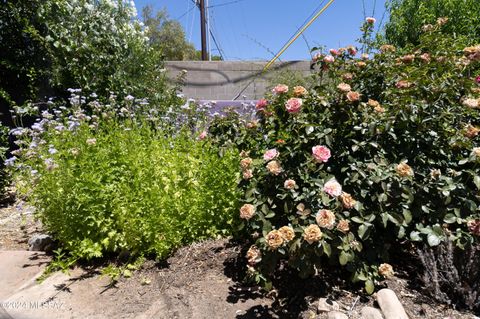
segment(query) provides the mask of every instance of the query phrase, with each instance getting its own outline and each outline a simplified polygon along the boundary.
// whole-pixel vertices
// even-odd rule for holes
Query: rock
[[[42,234],[35,234],[30,238],[28,242],[30,251],[47,251],[52,249],[53,244],[53,240],[51,236],[50,235]]]
[[[327,314],[327,319],[348,319],[348,316],[345,314],[341,312],[337,311],[332,311]]]
[[[318,312],[322,312],[337,311],[340,309],[338,303],[329,299],[325,298],[320,298],[318,302],[318,306],[317,308]]]
[[[377,294],[377,301],[382,311],[385,318],[388,319],[409,319],[402,305],[396,295],[395,292],[390,289],[381,289]]]
[[[365,306],[367,307],[363,307],[361,311],[361,318],[364,319],[383,319],[382,313],[377,309],[376,308]]]

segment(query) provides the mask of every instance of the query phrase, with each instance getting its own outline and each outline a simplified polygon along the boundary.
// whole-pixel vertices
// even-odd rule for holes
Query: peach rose
[[[261,251],[254,245],[252,245],[248,250],[246,254],[246,256],[249,265],[254,265],[261,261],[261,257],[262,257]]]
[[[243,178],[243,179],[248,180],[252,178],[253,176],[253,171],[251,169],[247,169],[242,172]]]
[[[408,81],[404,80],[400,80],[396,83],[396,87],[400,89],[406,88],[410,88],[412,85],[412,83]]]
[[[392,53],[396,51],[396,48],[392,45],[391,45],[385,44],[387,45],[383,45],[380,47],[380,51],[383,53],[385,53],[392,52]]]
[[[240,218],[248,220],[252,218],[255,214],[256,213],[255,208],[253,205],[249,204],[244,204],[240,209]]]
[[[397,174],[402,177],[413,176],[414,174],[413,170],[408,164],[404,163],[401,163],[397,165],[396,170]]]
[[[359,93],[355,91],[352,91],[348,92],[346,96],[348,101],[353,102],[359,101],[360,97],[360,93]]]
[[[342,189],[341,185],[337,182],[335,178],[332,178],[324,184],[323,191],[329,195],[333,197],[337,197],[341,195],[342,193]]]
[[[366,66],[367,65],[366,62],[362,61],[359,61],[356,63],[358,67],[362,68]]]
[[[400,58],[402,62],[408,64],[413,62],[415,58],[415,55],[413,54],[409,54],[411,55],[407,55],[403,56]]]
[[[328,64],[334,63],[335,59],[332,55],[328,55],[323,58],[323,62],[327,63]]]
[[[366,20],[366,22],[370,24],[374,24],[376,21],[377,20],[373,17],[367,17]]]
[[[465,136],[472,139],[476,137],[480,132],[480,128],[478,128],[470,124],[468,124],[465,129],[464,132],[464,136]]]
[[[293,90],[293,95],[296,97],[302,97],[308,94],[308,91],[302,86],[295,86]]]
[[[351,91],[351,86],[348,84],[344,83],[340,83],[337,87],[337,89],[341,91],[341,92],[345,92],[346,93]]]
[[[267,234],[266,239],[267,244],[271,250],[274,250],[278,248],[283,245],[284,241],[281,233],[277,230],[272,230]]]
[[[97,141],[96,138],[90,138],[86,140],[86,144],[91,145],[91,146],[96,145]]]
[[[464,100],[463,100],[462,104],[467,107],[470,108],[480,108],[480,100],[478,99],[468,98]]]
[[[472,149],[472,156],[473,154],[476,158],[480,158],[480,147],[476,147]]]
[[[316,216],[316,221],[319,226],[323,228],[332,229],[334,229],[333,228],[335,224],[335,215],[331,210],[323,209],[319,210]]]
[[[431,179],[435,179],[435,180],[439,178],[441,175],[441,170],[439,169],[432,169],[430,172],[430,177]]]
[[[311,210],[307,208],[306,210],[304,203],[301,203],[296,206],[297,210],[297,214],[304,216],[310,215],[311,214]]]
[[[352,56],[355,56],[357,53],[357,49],[353,46],[348,46],[347,49],[348,53]]]
[[[434,30],[434,26],[431,24],[427,24],[422,26],[422,31],[426,32],[430,32]]]
[[[312,147],[312,154],[316,162],[321,162],[326,163],[329,159],[331,156],[331,152],[329,148],[325,146],[321,145],[317,145],[317,146]]]
[[[351,81],[353,78],[353,74],[351,73],[346,73],[342,75],[342,79],[346,81]]]
[[[390,264],[386,263],[384,263],[380,265],[378,269],[378,273],[382,276],[386,278],[392,277],[394,274],[393,268]]]
[[[294,230],[291,227],[287,226],[283,226],[278,230],[283,239],[287,242],[292,240],[295,236]]]
[[[295,188],[296,184],[295,180],[291,179],[287,179],[284,183],[284,187],[285,189],[289,189],[290,190]]]
[[[477,220],[470,220],[467,222],[467,226],[470,232],[475,235],[478,236],[480,236],[480,219],[475,219]]]
[[[279,175],[283,170],[279,162],[275,160],[268,162],[267,166],[266,166],[269,172],[275,175]]]
[[[269,161],[279,156],[279,152],[275,149],[271,149],[266,151],[263,157],[265,161]]]
[[[368,56],[370,55],[365,53],[361,55],[361,59],[364,60],[369,60],[370,57]]]
[[[341,200],[344,208],[347,209],[351,209],[355,207],[356,201],[349,193],[343,192],[340,197]]]
[[[349,221],[347,220],[340,220],[337,225],[337,229],[341,232],[345,234],[349,232]]]
[[[287,111],[288,112],[294,114],[299,112],[303,103],[302,99],[298,98],[291,98],[285,103],[285,107]]]
[[[276,94],[277,95],[284,94],[288,92],[288,86],[283,84],[278,84],[272,89],[272,93]]]
[[[332,56],[339,56],[341,53],[339,50],[335,49],[330,49],[329,52]]]
[[[304,229],[304,234],[303,236],[305,241],[306,241],[310,244],[317,242],[323,237],[323,234],[318,226],[319,225],[312,224],[310,225]]]
[[[242,169],[246,170],[246,169],[250,168],[253,161],[250,157],[245,157],[247,158],[243,158],[240,162],[240,165]]]
[[[449,20],[449,18],[447,17],[439,17],[437,20],[437,24],[440,26],[442,26],[446,24]]]
[[[431,57],[429,53],[424,53],[419,56],[421,60],[425,63],[429,63],[431,61]]]

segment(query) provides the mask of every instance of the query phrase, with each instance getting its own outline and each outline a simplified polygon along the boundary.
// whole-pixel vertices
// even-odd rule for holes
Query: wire
[[[219,7],[228,5],[233,4],[240,2],[246,1],[244,0],[234,0],[236,1],[232,1],[228,2],[215,5],[208,6],[207,8]]]
[[[330,0],[321,10],[317,12],[311,20],[301,28],[301,30],[297,32],[295,36],[291,39],[288,42],[270,62],[269,61],[265,67],[264,66],[263,72],[264,72],[278,59],[280,55],[284,53],[287,48],[308,28],[330,5],[334,2],[334,0]]]
[[[184,13],[174,20],[179,20],[189,13],[194,9],[195,9],[195,6],[192,7]]]

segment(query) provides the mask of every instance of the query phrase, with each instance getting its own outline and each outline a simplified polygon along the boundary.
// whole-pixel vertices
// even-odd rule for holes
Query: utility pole
[[[206,36],[206,17],[205,4],[205,0],[199,0],[200,15],[201,31],[201,56],[203,61],[209,60],[208,59],[207,49]]]

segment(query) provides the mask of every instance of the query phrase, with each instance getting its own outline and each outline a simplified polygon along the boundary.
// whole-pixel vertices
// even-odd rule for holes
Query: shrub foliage
[[[255,242],[246,255],[256,280],[263,280],[273,273],[281,259],[307,277],[326,264],[340,265],[351,273],[353,281],[363,281],[367,292],[373,292],[375,281],[391,275],[393,270],[389,263],[389,251],[410,242],[425,242],[434,247],[447,240],[462,248],[476,242],[480,233],[480,150],[479,146],[480,118],[480,46],[467,47],[468,40],[443,36],[444,20],[422,35],[420,45],[399,50],[392,46],[383,46],[371,60],[365,55],[361,60],[355,59],[356,49],[352,47],[331,51],[333,55],[316,57],[320,71],[316,76],[317,86],[308,91],[302,87],[277,86],[257,106],[261,121],[258,129],[260,144],[242,152],[241,164],[245,195],[240,214],[242,226]]]

